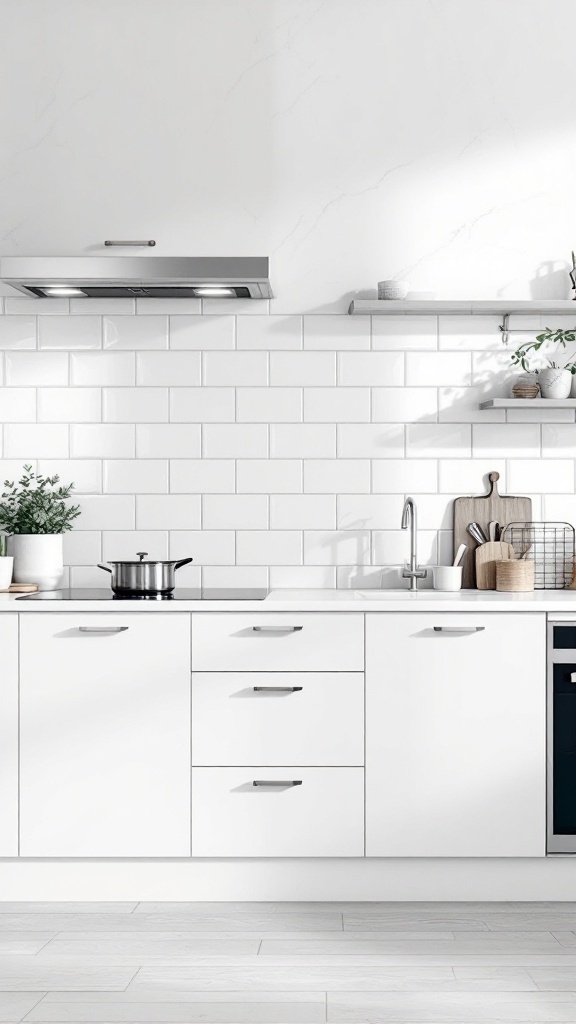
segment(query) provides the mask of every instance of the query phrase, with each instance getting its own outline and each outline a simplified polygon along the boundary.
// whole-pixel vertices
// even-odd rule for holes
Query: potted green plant
[[[18,583],[36,583],[40,590],[56,589],[61,582],[63,573],[63,533],[72,529],[72,523],[80,514],[79,505],[70,505],[69,500],[74,485],[58,486],[59,476],[45,477],[34,473],[31,465],[25,465],[23,475],[17,484],[6,479],[0,505],[0,528],[10,534],[10,546],[14,561],[14,581]]]
[[[13,556],[7,555],[7,538],[6,534],[0,534],[0,591],[4,591],[8,590],[12,581],[13,567]]]
[[[561,399],[566,398],[570,395],[573,375],[576,374],[576,360],[572,360],[561,366],[545,354],[555,348],[566,349],[567,344],[576,341],[576,328],[566,330],[546,328],[535,339],[524,343],[517,348],[511,357],[512,366],[517,366],[528,372],[537,373],[542,397],[550,399]],[[539,355],[545,360],[544,365],[536,368],[533,366],[534,358]]]

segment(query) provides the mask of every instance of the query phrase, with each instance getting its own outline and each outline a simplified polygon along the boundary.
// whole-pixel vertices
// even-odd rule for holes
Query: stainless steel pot
[[[148,552],[137,552],[138,560],[109,561],[107,565],[100,564],[97,566],[111,574],[111,586],[114,593],[126,595],[131,594],[154,594],[169,593],[175,589],[175,571],[181,567],[194,561],[191,557],[176,561],[144,561]]]

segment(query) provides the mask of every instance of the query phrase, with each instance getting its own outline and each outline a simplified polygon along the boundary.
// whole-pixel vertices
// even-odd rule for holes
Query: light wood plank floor
[[[387,904],[261,903],[100,903],[4,903],[0,905],[0,1024],[64,1022],[114,1024],[201,1022],[208,1024],[317,1024],[467,1024],[576,1022],[576,903],[391,903]]]

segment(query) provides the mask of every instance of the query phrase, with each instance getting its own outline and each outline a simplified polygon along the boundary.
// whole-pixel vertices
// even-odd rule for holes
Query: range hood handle
[[[141,247],[145,246],[152,247],[156,245],[156,241],[152,239],[148,240],[105,240],[104,245],[108,247],[111,246],[136,246]]]

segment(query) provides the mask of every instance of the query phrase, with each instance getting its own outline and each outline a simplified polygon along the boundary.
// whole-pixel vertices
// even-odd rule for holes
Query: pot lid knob
[[[145,557],[146,557],[148,553],[146,552],[138,552],[136,553],[139,557],[141,563]]]

